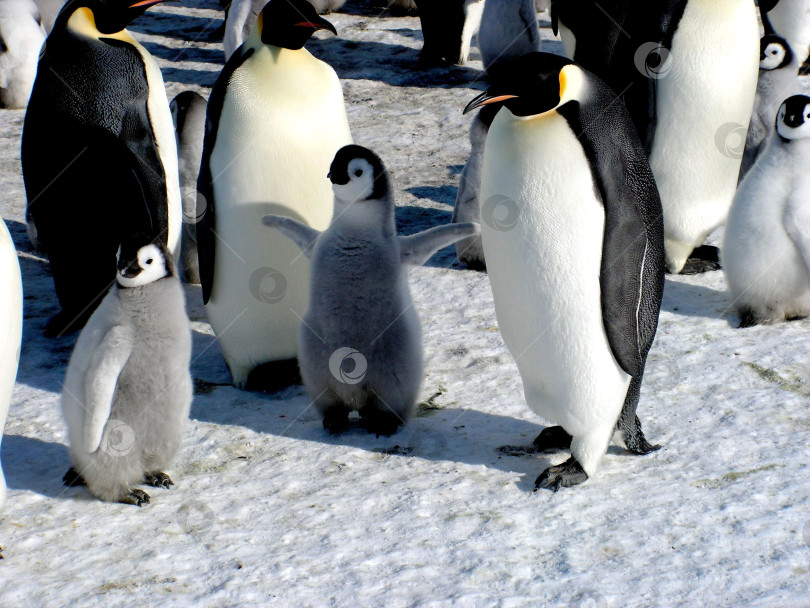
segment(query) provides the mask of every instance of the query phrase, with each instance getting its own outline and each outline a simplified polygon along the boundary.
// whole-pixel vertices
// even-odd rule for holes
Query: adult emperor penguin
[[[15,109],[26,108],[36,75],[38,59],[45,35],[41,25],[39,12],[32,0],[3,0],[0,4],[0,107]]]
[[[423,356],[420,324],[409,291],[405,264],[422,265],[438,250],[478,231],[478,225],[469,223],[440,226],[406,237],[397,237],[390,181],[380,158],[370,150],[354,144],[340,149],[331,165],[329,174],[335,196],[333,221],[323,233],[288,217],[269,215],[262,218],[265,224],[276,228],[298,245],[313,262],[309,306],[298,336],[300,369],[306,388],[323,416],[324,428],[336,434],[347,429],[349,411],[358,411],[372,433],[391,435],[412,416],[423,378]]]
[[[778,112],[775,129],[767,141],[765,149],[739,187],[724,232],[723,252],[724,270],[734,304],[741,318],[740,327],[810,316],[810,176],[806,173],[810,160],[810,96],[794,95],[785,100]]]
[[[64,477],[66,485],[86,485],[93,495],[103,500],[138,505],[150,502],[149,495],[133,486],[141,483],[166,488],[174,484],[164,470],[170,465],[179,449],[192,398],[190,371],[191,335],[183,290],[175,272],[171,256],[166,248],[145,235],[136,235],[121,244],[118,256],[116,282],[92,316],[77,342],[66,373],[62,399],[62,409],[69,433],[72,467]]]
[[[0,218],[0,442],[11,400],[19,361],[23,318],[23,305],[21,275],[16,251],[10,235],[4,222]],[[0,467],[0,510],[6,501],[6,485],[1,466]]]
[[[486,0],[478,33],[478,43],[485,69],[489,72],[492,67],[500,62],[505,62],[530,52],[540,51],[541,41],[534,0]]]
[[[308,260],[282,234],[270,233],[261,225],[261,217],[270,213],[289,216],[321,231],[327,227],[332,215],[332,192],[326,174],[337,149],[352,142],[340,83],[335,71],[302,47],[317,29],[336,30],[305,0],[271,0],[260,13],[257,26],[246,43],[231,57],[214,86],[209,99],[204,149],[199,184],[197,236],[202,289],[207,312],[237,387],[271,391],[299,380],[296,360],[298,326],[307,306],[310,270]],[[248,383],[249,375],[260,365],[262,369]]]
[[[615,0],[607,5],[593,0],[578,2],[555,0],[553,6],[568,56],[601,78],[623,98],[649,157],[663,205],[667,267],[670,272],[700,272],[717,268],[717,248],[700,246],[708,235],[725,221],[736,187],[741,159],[742,144],[753,106],[759,62],[759,33],[754,2],[735,0],[674,0],[667,2],[631,2],[627,0]],[[607,12],[612,24],[599,31],[586,16]],[[562,11],[565,5],[577,8],[569,19]]]
[[[798,62],[786,40],[774,34],[767,34],[761,38],[760,70],[755,100],[754,109],[748,129],[740,172],[740,181],[751,168],[767,137],[773,129],[777,112],[784,99],[803,88],[798,76]]]
[[[249,36],[256,23],[258,15],[268,0],[234,0],[231,4],[226,16],[225,31],[223,44],[226,62],[233,53]],[[346,0],[308,0],[319,14],[328,13],[340,9]]]
[[[484,0],[444,0],[440,2],[433,0],[416,0],[424,42],[420,55],[420,62],[427,65],[446,63],[464,65],[468,60],[472,38],[478,29],[480,24],[484,7]]]
[[[183,217],[180,264],[182,277],[185,282],[196,284],[200,283],[196,235],[196,224],[198,220],[196,211],[197,185],[203,146],[207,102],[200,94],[189,90],[178,94],[169,104],[176,133]]]
[[[766,33],[775,33],[787,40],[796,55],[799,67],[805,62],[810,54],[810,4],[805,0],[760,0],[759,7]]]
[[[636,414],[646,357],[656,330],[664,280],[663,232],[660,201],[647,159],[623,105],[614,103],[615,95],[602,81],[564,57],[534,52],[516,61],[512,81],[504,81],[472,100],[465,111],[489,104],[502,105],[491,126],[484,153],[481,190],[482,204],[500,208],[511,221],[481,225],[483,243],[499,326],[505,343],[514,356],[523,380],[526,402],[537,413],[561,426],[545,429],[534,442],[538,449],[570,446],[572,457],[561,465],[550,467],[537,478],[536,487],[558,488],[578,484],[593,475],[616,430],[628,451],[643,455],[657,448],[645,440]]]
[[[158,0],[70,0],[62,10],[44,48],[24,124],[22,139],[22,166],[28,203],[27,214],[39,242],[49,257],[57,295],[63,309],[48,323],[46,334],[55,335],[81,328],[115,279],[115,256],[119,242],[137,230],[152,234],[174,251],[179,242],[182,222],[175,136],[162,77],[154,58],[126,31],[125,26]],[[76,270],[77,260],[81,260],[81,273]]]

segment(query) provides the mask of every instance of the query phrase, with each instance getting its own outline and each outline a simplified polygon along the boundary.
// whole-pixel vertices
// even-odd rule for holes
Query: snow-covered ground
[[[357,427],[338,437],[328,436],[299,386],[273,396],[241,392],[227,385],[229,375],[204,314],[198,286],[186,290],[194,332],[193,374],[197,391],[171,491],[151,489],[152,503],[142,508],[97,502],[84,488],[66,489],[60,481],[69,464],[58,394],[75,337],[45,340],[40,331],[57,306],[46,262],[31,249],[24,231],[24,193],[18,157],[23,111],[1,111],[0,118],[0,209],[19,249],[25,289],[25,330],[20,369],[2,444],[2,461],[9,487],[8,503],[0,516],[0,606],[456,606],[763,606],[810,606],[810,360],[806,343],[810,320],[738,331],[721,271],[694,277],[668,277],[658,334],[650,355],[639,411],[648,439],[664,444],[662,450],[641,458],[611,447],[597,476],[578,488],[532,493],[534,479],[543,469],[568,455],[506,455],[498,446],[529,444],[544,425],[525,405],[518,372],[499,335],[486,274],[460,269],[448,248],[409,275],[412,291],[424,328],[426,375],[418,417],[392,437],[376,438]],[[308,48],[333,65],[342,79],[354,140],[379,152],[394,179],[402,232],[449,222],[460,171],[468,154],[466,104],[483,86],[477,49],[469,66],[421,71],[415,65],[421,41],[418,18],[389,16],[359,0],[350,0],[344,12],[330,16],[340,36],[320,35]],[[222,64],[221,44],[213,36],[223,17],[216,0],[190,0],[151,9],[131,30],[162,63],[169,97],[189,87],[206,95]],[[547,14],[540,14],[544,37],[551,39]],[[554,40],[545,50],[562,50]]]

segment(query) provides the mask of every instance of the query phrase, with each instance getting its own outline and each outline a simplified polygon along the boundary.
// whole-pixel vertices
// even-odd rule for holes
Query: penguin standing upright
[[[593,0],[578,2],[554,0],[553,10],[569,57],[595,74],[624,99],[648,156],[659,190],[664,211],[665,243],[668,271],[691,273],[717,269],[717,249],[700,246],[709,234],[725,221],[736,187],[742,154],[742,144],[753,106],[759,62],[759,33],[754,2],[735,0],[673,0],[666,2],[631,2],[627,0],[615,0],[607,5]],[[602,30],[594,28],[594,22],[586,17],[599,13],[611,23]],[[570,2],[572,16],[562,9]]]
[[[27,216],[33,224],[38,241],[49,257],[56,290],[62,309],[47,325],[46,333],[53,336],[80,328],[96,307],[115,278],[115,256],[118,245],[126,236],[142,230],[158,238],[173,251],[179,243],[182,221],[175,136],[161,72],[152,56],[124,29],[127,24],[159,0],[121,1],[107,0],[71,0],[64,6],[45,45],[25,119],[22,138],[22,166],[27,198]],[[76,271],[77,260],[81,260],[81,272]]]
[[[794,95],[785,100],[778,111],[775,126],[754,166],[740,184],[725,229],[722,249],[725,274],[733,302],[741,318],[740,328],[810,316],[810,177],[807,172],[810,161],[810,96]]]
[[[536,9],[534,0],[486,0],[478,33],[478,43],[485,70],[490,71],[493,66],[531,52],[540,51],[541,39],[537,21]]]
[[[3,0],[0,4],[0,107],[15,109],[25,108],[28,102],[36,75],[38,58],[45,38],[38,9],[32,0]]]
[[[538,449],[571,447],[572,457],[561,465],[549,467],[537,480],[536,486],[553,489],[578,484],[593,475],[616,430],[627,449],[641,455],[656,449],[645,440],[636,414],[646,357],[656,330],[664,280],[663,232],[660,201],[647,159],[623,105],[614,103],[616,95],[593,75],[567,59],[544,53],[532,53],[515,61],[513,76],[475,98],[464,111],[491,104],[501,104],[487,136],[482,172],[481,201],[504,208],[496,217],[511,217],[511,222],[481,223],[483,243],[500,331],[521,372],[527,404],[537,413],[561,426],[545,429],[534,442]]]
[[[484,0],[443,0],[439,2],[432,0],[416,0],[424,42],[420,55],[420,62],[429,65],[445,63],[463,65],[468,60],[472,38],[479,28],[484,8]]]
[[[759,7],[766,33],[774,33],[787,40],[796,55],[799,67],[805,62],[810,54],[810,4],[805,0],[760,0]]]
[[[313,262],[310,301],[299,335],[301,373],[308,392],[323,415],[324,428],[336,434],[347,428],[349,411],[357,410],[366,421],[370,431],[380,435],[390,435],[412,416],[423,378],[421,327],[410,294],[404,264],[421,265],[436,251],[478,231],[476,224],[450,224],[405,237],[397,237],[390,180],[380,158],[370,150],[352,144],[338,150],[329,172],[335,195],[334,219],[326,231],[320,232],[290,218],[274,215],[262,218],[265,224],[276,228],[298,245]]]
[[[297,331],[308,302],[309,262],[283,235],[266,231],[260,219],[270,213],[288,216],[321,231],[327,227],[332,215],[332,192],[326,174],[337,149],[352,142],[340,82],[334,70],[302,48],[317,29],[336,30],[305,0],[272,0],[263,9],[249,40],[232,56],[212,89],[208,105],[205,141],[199,181],[197,237],[203,297],[210,322],[216,334],[236,386],[270,391],[297,381]],[[260,365],[263,369],[248,382],[249,375]]]
[[[21,343],[23,316],[23,304],[21,275],[16,251],[13,242],[4,222],[0,218],[0,441],[2,441],[3,430],[9,409],[19,361]],[[0,464],[0,510],[6,501],[6,482]]]
[[[176,133],[178,153],[178,165],[182,200],[183,222],[180,263],[182,280],[189,283],[200,284],[196,234],[197,216],[196,212],[197,186],[203,145],[207,102],[202,96],[193,91],[184,91],[176,96],[169,105]]]

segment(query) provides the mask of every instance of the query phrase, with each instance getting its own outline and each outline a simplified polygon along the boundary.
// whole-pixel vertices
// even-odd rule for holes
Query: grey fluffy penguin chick
[[[166,488],[174,483],[163,471],[171,464],[180,446],[184,424],[188,417],[192,396],[190,371],[191,336],[183,291],[167,249],[138,234],[122,244],[118,256],[116,281],[81,333],[68,365],[62,396],[62,410],[68,428],[72,466],[63,479],[67,486],[86,484],[91,493],[100,499],[139,506],[150,501],[149,494],[132,486],[143,484]]]
[[[798,78],[799,61],[786,40],[774,34],[766,34],[760,40],[760,68],[753,111],[746,138],[745,148],[740,171],[740,181],[750,169],[763,148],[768,135],[773,131],[777,112],[781,104],[786,98],[804,88]]]
[[[184,91],[176,96],[169,105],[177,137],[178,161],[183,213],[183,229],[181,239],[181,256],[180,263],[182,279],[187,283],[200,284],[200,279],[196,235],[196,224],[198,220],[197,207],[197,184],[203,147],[207,101],[195,91]]]
[[[481,170],[487,133],[492,122],[499,108],[491,106],[485,106],[476,116],[471,125],[469,138],[471,146],[470,156],[461,173],[451,223],[472,222],[481,223],[481,208],[479,200],[479,196],[481,181]],[[458,259],[470,269],[483,270],[486,266],[480,234],[457,242],[455,246]],[[484,221],[490,221],[498,218],[491,218],[485,217]]]
[[[404,264],[421,265],[436,251],[458,240],[479,233],[478,225],[469,223],[439,226],[411,236],[397,236],[391,185],[382,162],[371,150],[351,144],[340,149],[332,162],[329,175],[335,195],[334,219],[323,233],[289,218],[273,215],[265,215],[262,222],[279,230],[299,246],[311,262],[312,273],[309,306],[299,332],[299,366],[305,386],[323,417],[324,429],[336,434],[347,429],[349,411],[359,411],[369,431],[381,435],[391,435],[412,416],[423,378],[423,355],[420,323],[410,295]]]
[[[478,34],[478,43],[485,70],[490,71],[493,65],[516,58],[527,53],[540,51],[541,43],[540,33],[537,23],[536,9],[534,0],[486,0]]]
[[[226,18],[223,46],[226,62],[233,53],[249,36],[256,23],[259,14],[267,3],[267,0],[234,0],[231,5]],[[344,4],[346,0],[307,0],[319,14],[326,14],[340,9]]]
[[[39,10],[32,0],[1,0],[0,5],[0,107],[12,109],[21,109],[27,106],[35,79],[40,50],[45,40],[45,34],[42,28]]]

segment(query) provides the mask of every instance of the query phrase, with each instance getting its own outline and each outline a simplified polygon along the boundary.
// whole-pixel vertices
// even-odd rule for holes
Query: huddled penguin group
[[[534,486],[554,490],[580,484],[595,474],[611,440],[639,456],[659,449],[644,436],[637,412],[646,362],[657,328],[665,274],[719,269],[721,255],[703,241],[727,219],[721,261],[742,327],[810,316],[810,101],[797,77],[810,43],[805,23],[810,2],[787,0],[759,2],[765,34],[760,40],[755,3],[741,0],[684,0],[657,2],[550,0],[550,19],[565,48],[566,57],[542,52],[535,0],[416,0],[424,37],[421,64],[465,63],[476,31],[489,87],[463,109],[477,112],[470,127],[471,155],[461,174],[453,222],[408,236],[397,236],[393,181],[377,153],[354,144],[336,71],[303,48],[317,30],[339,33],[320,13],[338,9],[343,0],[238,0],[230,5],[225,30],[226,62],[207,99],[189,90],[168,101],[158,64],[125,28],[158,0],[68,0],[56,17],[34,73],[22,56],[39,55],[45,30],[38,9],[30,0],[8,0],[15,16],[0,8],[0,43],[26,37],[0,58],[0,100],[10,106],[27,106],[21,146],[29,236],[49,259],[60,309],[44,332],[53,337],[83,328],[67,368],[62,399],[72,465],[63,481],[84,486],[97,498],[141,506],[151,499],[138,485],[167,488],[192,398],[190,327],[181,280],[200,284],[207,315],[237,388],[270,392],[302,382],[331,434],[345,432],[355,411],[370,433],[392,435],[412,417],[424,377],[421,326],[409,291],[406,266],[424,264],[437,250],[455,244],[459,261],[488,273],[500,332],[519,369],[528,407],[555,425],[542,430],[529,451],[570,450],[571,458],[540,473]],[[22,300],[19,266],[8,232],[0,225],[0,426],[4,423],[19,358]],[[0,506],[6,493],[0,469]]]

